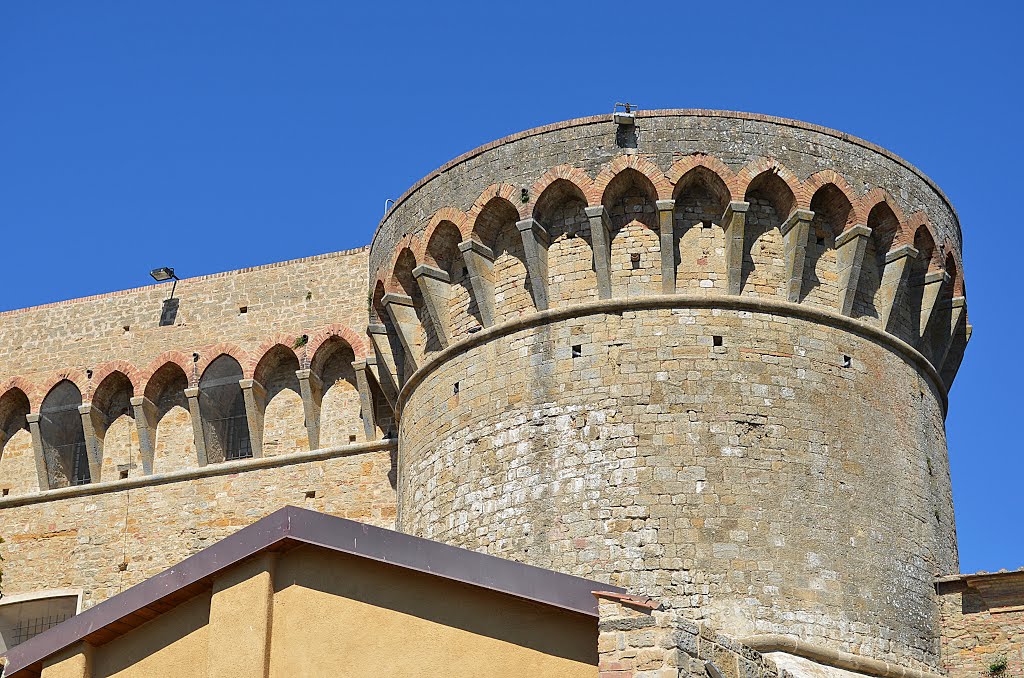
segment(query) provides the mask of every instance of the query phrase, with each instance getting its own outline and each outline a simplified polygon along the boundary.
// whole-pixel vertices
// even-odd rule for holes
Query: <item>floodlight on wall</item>
[[[151,270],[150,276],[157,282],[163,282],[174,279],[169,297],[163,303],[163,307],[159,324],[161,326],[173,325],[175,321],[178,305],[178,300],[174,298],[177,283],[179,279],[175,273],[174,269],[169,267],[162,267]]]
[[[635,115],[634,111],[636,108],[636,104],[616,102],[613,108],[613,120],[615,124],[622,125],[635,125]],[[620,108],[625,109],[620,112]]]

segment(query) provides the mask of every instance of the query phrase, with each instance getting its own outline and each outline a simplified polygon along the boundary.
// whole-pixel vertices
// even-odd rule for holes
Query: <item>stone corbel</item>
[[[599,299],[610,299],[612,295],[610,266],[610,239],[611,223],[609,214],[603,205],[585,207],[585,212],[590,224],[595,269]]]
[[[728,205],[722,218],[722,225],[725,232],[725,253],[727,273],[727,294],[740,295],[742,286],[742,268],[745,239],[745,216],[749,208],[749,202],[733,201]]]
[[[190,387],[183,390],[187,400],[191,419],[193,427],[194,439],[196,449],[198,467],[204,467],[209,463],[201,412],[199,401],[199,388],[195,387]]]
[[[264,422],[267,399],[267,392],[261,384],[253,379],[240,379],[239,384],[242,389],[248,427],[252,457],[260,459],[263,455],[263,444]]]
[[[795,209],[779,228],[783,238],[783,248],[786,265],[786,281],[785,286],[787,302],[800,303],[803,284],[803,276],[806,259],[806,248],[809,236],[810,224],[815,214],[809,210]]]
[[[449,319],[450,277],[448,273],[438,268],[427,265],[419,265],[411,271],[423,297],[426,313],[434,333],[441,347],[446,348],[450,342]]]
[[[487,328],[493,326],[495,317],[494,300],[493,271],[494,254],[491,249],[471,239],[458,244],[458,248],[466,265],[469,278],[470,289],[475,301],[483,327]]]
[[[848,316],[852,315],[853,306],[861,274],[863,261],[867,246],[872,230],[864,225],[854,225],[847,229],[836,238],[835,242],[837,262],[838,284],[838,309],[841,314]]]
[[[948,390],[951,386],[960,367],[965,351],[973,332],[973,326],[969,323],[964,321],[964,328],[962,332],[958,331],[954,334],[954,338],[949,349],[947,350],[945,359],[940,372],[941,377]]]
[[[373,361],[376,376],[386,395],[392,403],[400,388],[400,375],[398,369],[402,357],[396,354],[385,326],[381,324],[373,324],[368,326],[367,333],[374,347],[376,355],[379,359]]]
[[[40,418],[40,414],[36,413],[27,413],[26,418],[30,431],[37,475],[37,479],[40,491],[45,491],[50,489],[48,469],[43,449],[39,423]]]
[[[901,292],[905,287],[908,273],[910,268],[909,263],[918,257],[918,250],[910,245],[904,245],[887,253],[885,257],[884,269],[879,291],[880,295],[878,310],[881,325],[886,331],[892,333],[897,316],[894,312],[896,302],[903,296]]]
[[[100,482],[102,478],[102,456],[101,441],[105,433],[105,415],[98,407],[94,407],[91,403],[83,403],[78,408],[82,421],[90,473],[90,482]]]
[[[397,398],[397,392],[391,385],[388,379],[382,380],[376,355],[372,354],[367,356],[366,360],[367,372],[373,377],[384,396],[389,406],[393,409]]]
[[[945,337],[940,349],[939,360],[935,363],[940,371],[946,362],[958,331],[961,322],[966,322],[966,301],[965,297],[956,297],[951,300],[950,314],[949,335]]]
[[[372,441],[376,439],[376,415],[367,371],[368,369],[366,361],[356,361],[352,363],[354,369],[360,400],[360,410],[364,428],[365,441]]]
[[[404,350],[407,361],[411,362],[412,368],[416,369],[423,359],[423,349],[418,331],[419,321],[412,298],[407,295],[395,293],[389,293],[384,295],[382,302],[386,311],[389,315]]]
[[[662,281],[662,294],[673,294],[676,290],[676,265],[674,227],[674,214],[675,200],[657,200],[656,205],[659,217],[660,248]]]
[[[322,383],[318,376],[308,369],[300,369],[295,372],[299,382],[301,399],[303,404],[305,424],[307,432],[308,444],[310,450],[320,449],[320,426],[322,399]]]
[[[527,271],[530,279],[534,302],[537,310],[545,310],[549,308],[548,289],[548,252],[550,241],[546,228],[535,219],[529,218],[517,222],[516,226],[519,230],[523,242]]]
[[[134,396],[130,398],[139,439],[140,453],[143,472],[144,476],[153,474],[155,454],[155,440],[158,411],[156,405],[144,396]]]
[[[927,273],[924,278],[918,339],[919,343],[923,342],[936,307],[943,285],[950,283],[950,276],[944,271],[940,270]]]

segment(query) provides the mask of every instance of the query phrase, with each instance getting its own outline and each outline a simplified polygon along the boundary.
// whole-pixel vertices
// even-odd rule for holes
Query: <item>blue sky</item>
[[[1017,493],[1024,476],[1020,429],[1024,365],[1013,343],[1022,337],[1018,189],[1021,182],[1021,58],[1016,52],[1024,12],[1019,3],[867,2],[478,3],[206,2],[0,2],[0,219],[4,248],[0,273],[0,310],[147,284],[150,268],[170,264],[186,277],[368,244],[386,201],[446,160],[499,136],[558,120],[607,112],[618,99],[649,108],[719,108],[787,116],[839,129],[883,145],[917,165],[943,188],[959,211],[964,232],[969,314],[976,331],[951,396],[948,428],[962,571],[1024,567],[1024,504]]]

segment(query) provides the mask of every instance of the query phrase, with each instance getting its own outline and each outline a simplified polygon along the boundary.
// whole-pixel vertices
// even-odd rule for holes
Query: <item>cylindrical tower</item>
[[[936,667],[939,649],[932,575],[958,568],[944,425],[946,394],[969,336],[961,270],[961,234],[954,210],[938,188],[910,164],[870,143],[824,128],[768,116],[708,111],[651,111],[624,118],[597,116],[530,130],[473,150],[419,181],[389,212],[375,235],[369,260],[376,369],[399,417],[399,528],[412,534],[618,585],[666,600],[738,637],[783,633],[821,646],[919,668]]]

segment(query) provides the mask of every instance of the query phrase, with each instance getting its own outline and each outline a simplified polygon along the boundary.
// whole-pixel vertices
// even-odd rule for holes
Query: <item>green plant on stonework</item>
[[[295,339],[292,349],[297,349],[307,344],[308,342],[308,335],[301,335]]]
[[[305,296],[305,300],[308,301],[312,300],[312,298],[313,296],[311,291],[307,291],[306,295]]]
[[[1000,655],[991,662],[988,667],[988,673],[993,676],[1002,674],[1007,669],[1008,661],[1005,655]]]

